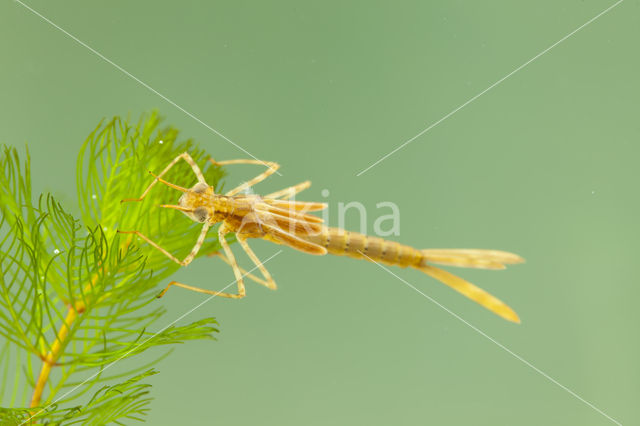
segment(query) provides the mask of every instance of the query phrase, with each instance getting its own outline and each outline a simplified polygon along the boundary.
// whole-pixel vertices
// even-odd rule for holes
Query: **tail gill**
[[[519,317],[510,307],[500,300],[487,292],[463,279],[430,264],[434,263],[453,266],[489,269],[505,269],[507,264],[520,263],[524,261],[521,257],[511,253],[501,251],[473,249],[426,249],[421,251],[422,259],[415,268],[451,287],[455,290],[503,318],[516,323],[520,323]]]

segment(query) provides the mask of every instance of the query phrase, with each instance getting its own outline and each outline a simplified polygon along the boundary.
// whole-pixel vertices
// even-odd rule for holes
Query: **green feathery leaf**
[[[116,230],[138,230],[178,257],[186,255],[197,238],[200,228],[177,211],[158,208],[159,204],[176,202],[176,191],[158,184],[142,202],[121,204],[120,200],[139,196],[153,179],[147,170],[158,173],[180,153],[188,151],[203,170],[209,184],[217,186],[224,172],[206,161],[207,155],[190,140],[178,142],[178,131],[171,127],[160,127],[160,118],[154,113],[132,125],[118,118],[99,124],[82,145],[77,164],[77,188],[82,218],[72,216],[49,194],[33,200],[28,151],[22,163],[16,149],[5,147],[0,157],[0,338],[3,344],[0,354],[0,404],[18,408],[0,408],[0,424],[19,424],[30,419],[40,424],[118,424],[130,420],[142,420],[150,400],[149,386],[140,382],[156,372],[149,368],[167,355],[166,349],[133,366],[107,372],[113,363],[161,346],[166,347],[191,340],[212,339],[217,330],[215,318],[205,318],[186,325],[173,325],[159,329],[155,325],[165,312],[155,297],[166,278],[180,266],[130,234],[118,234]],[[188,164],[177,164],[165,177],[179,186],[191,187],[197,181]],[[215,232],[211,232],[198,256],[206,255],[219,249]],[[31,396],[39,386],[43,392],[41,398]],[[127,379],[114,385],[114,379]]]

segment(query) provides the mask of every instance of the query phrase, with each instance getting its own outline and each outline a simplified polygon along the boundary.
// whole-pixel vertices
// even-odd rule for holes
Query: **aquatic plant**
[[[172,324],[161,328],[158,324],[166,311],[155,297],[166,279],[180,267],[133,236],[117,234],[117,229],[138,229],[178,256],[190,250],[181,243],[186,239],[196,239],[199,228],[186,220],[173,220],[181,213],[157,208],[166,192],[156,191],[140,203],[120,204],[121,199],[141,192],[151,178],[147,172],[160,169],[181,152],[187,151],[203,165],[208,155],[191,140],[178,141],[178,129],[162,125],[159,116],[153,113],[132,124],[118,117],[99,123],[81,146],[77,161],[77,193],[80,215],[76,217],[50,194],[33,196],[29,150],[21,155],[16,148],[5,147],[0,154],[0,381],[0,413],[0,424],[104,424],[144,418],[150,399],[150,386],[144,380],[158,372],[152,367],[170,352],[171,346],[191,340],[212,339],[217,331],[216,319],[208,317],[183,325]],[[191,170],[175,167],[167,178],[186,187],[193,184]],[[204,170],[208,182],[217,187],[224,173],[220,167],[210,166]],[[216,251],[220,246],[213,231],[200,255]],[[120,362],[129,358],[137,358],[137,362]],[[163,346],[164,350],[149,350]]]

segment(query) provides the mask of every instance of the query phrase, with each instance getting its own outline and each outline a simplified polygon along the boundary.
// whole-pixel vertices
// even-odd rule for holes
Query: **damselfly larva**
[[[160,297],[173,285],[199,292],[229,298],[243,298],[246,294],[242,272],[224,236],[234,232],[240,245],[262,274],[264,280],[247,273],[250,278],[271,289],[277,288],[274,280],[247,243],[248,238],[262,238],[309,254],[320,255],[330,254],[362,259],[382,264],[415,268],[438,280],[509,321],[520,322],[516,313],[502,301],[472,284],[444,270],[434,267],[432,263],[454,266],[490,269],[504,269],[507,264],[521,263],[523,259],[517,255],[503,251],[472,249],[429,249],[421,250],[395,242],[323,225],[323,219],[307,213],[324,209],[326,203],[290,201],[289,198],[310,186],[309,181],[263,196],[243,193],[249,188],[267,178],[280,167],[277,163],[252,160],[209,161],[215,165],[253,164],[268,166],[267,170],[223,195],[214,193],[214,188],[207,183],[199,167],[188,153],[182,153],[158,174],[139,198],[127,199],[121,201],[142,201],[156,183],[160,182],[183,193],[177,205],[162,205],[161,207],[179,210],[193,220],[204,224],[194,247],[184,259],[180,260],[138,231],[118,231],[122,233],[135,234],[179,264],[185,266],[191,262],[202,246],[209,228],[219,222],[218,238],[225,255],[219,254],[233,269],[237,285],[237,295],[204,289],[173,281],[165,288]],[[192,188],[184,188],[161,179],[181,158],[191,166],[198,181]]]

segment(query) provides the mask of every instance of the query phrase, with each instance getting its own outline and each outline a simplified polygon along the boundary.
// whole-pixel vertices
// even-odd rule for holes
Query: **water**
[[[158,366],[162,374],[153,377],[151,424],[291,425],[554,424],[631,424],[639,418],[638,314],[637,243],[639,236],[637,99],[639,95],[637,41],[640,34],[636,4],[625,1],[546,52],[553,45],[615,3],[598,1],[513,3],[393,2],[278,2],[196,5],[162,1],[96,5],[72,2],[61,5],[33,0],[31,7],[197,118],[198,122],[15,2],[1,3],[0,140],[13,145],[30,144],[36,191],[50,191],[75,206],[75,159],[79,145],[102,117],[139,114],[154,107],[219,160],[248,157],[235,144],[260,159],[280,162],[282,173],[253,188],[258,193],[268,193],[310,178],[314,184],[299,199],[329,201],[334,213],[339,202],[360,201],[371,213],[367,229],[372,229],[376,203],[391,201],[400,207],[400,241],[420,247],[502,248],[522,255],[528,262],[502,271],[454,271],[511,304],[523,320],[519,327],[505,322],[418,272],[393,269],[394,273],[438,302],[434,303],[375,265],[341,258],[317,258],[286,250],[268,266],[280,288],[274,293],[251,283],[244,301],[212,300],[190,315],[191,320],[213,315],[221,322],[219,341],[183,345]],[[203,260],[178,273],[180,281],[216,289],[232,280],[232,273],[219,261]],[[202,295],[177,290],[161,300],[175,318],[202,301]],[[250,179],[260,168],[231,166],[227,187]],[[267,258],[279,249],[267,242],[254,242],[259,257]],[[345,218],[348,228],[359,230],[358,214]]]

